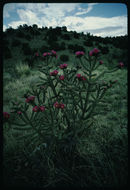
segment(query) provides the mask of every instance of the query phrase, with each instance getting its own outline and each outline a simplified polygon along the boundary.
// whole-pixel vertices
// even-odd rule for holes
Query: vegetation
[[[7,187],[40,187],[44,188],[53,187],[124,187],[127,185],[128,171],[128,144],[127,121],[127,66],[128,64],[127,51],[128,36],[112,37],[103,38],[94,36],[89,33],[85,35],[82,33],[72,32],[68,32],[66,27],[46,28],[39,28],[35,25],[31,26],[24,25],[17,28],[19,29],[7,29],[4,33],[4,49],[3,72],[3,122],[4,120],[3,131],[4,144],[3,151],[3,158],[4,185]]]

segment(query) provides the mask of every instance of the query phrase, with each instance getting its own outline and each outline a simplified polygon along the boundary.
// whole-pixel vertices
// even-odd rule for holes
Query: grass
[[[107,104],[105,107],[104,114],[96,116],[94,125],[88,133],[89,135],[83,137],[78,147],[79,156],[81,157],[80,161],[78,166],[75,161],[76,166],[72,171],[66,168],[66,165],[60,167],[53,165],[52,167],[50,164],[50,170],[48,174],[46,173],[45,179],[36,179],[34,184],[34,178],[38,176],[41,170],[35,169],[35,174],[31,177],[29,174],[31,164],[29,164],[30,156],[27,152],[24,140],[17,141],[17,137],[20,135],[19,131],[9,130],[5,127],[4,132],[5,143],[4,148],[5,165],[9,166],[12,168],[9,174],[7,175],[8,168],[5,166],[5,170],[6,179],[10,180],[12,175],[15,176],[14,179],[17,183],[13,184],[13,182],[9,181],[10,185],[15,185],[17,184],[22,186],[22,182],[25,187],[28,180],[28,185],[33,186],[40,187],[44,185],[49,187],[50,186],[58,187],[64,184],[64,187],[69,186],[84,186],[89,187],[93,186],[102,187],[116,187],[125,185],[127,182],[127,134],[127,76],[127,72],[124,68],[124,70],[119,70],[112,74],[104,76],[104,80],[110,81],[108,80],[118,79],[118,82],[109,90],[104,98]],[[5,101],[4,109],[8,110],[9,102],[10,99],[14,99],[17,101],[23,100],[22,95],[32,87],[39,79],[40,72],[36,71],[30,70],[30,74],[25,77],[25,72],[27,67],[24,64],[23,68],[17,67],[20,71],[19,74],[20,78],[14,81],[7,83],[4,87],[4,103]],[[34,168],[36,167],[37,160],[37,154],[43,157],[42,153],[39,148],[34,156],[34,160],[31,162]],[[43,160],[41,160],[40,167],[44,170]],[[9,80],[9,77],[7,73],[5,73],[5,80]],[[24,156],[21,157],[21,152],[26,152]],[[14,161],[18,162],[18,159],[21,159],[19,164]],[[23,132],[23,136],[27,134],[27,132]],[[21,163],[24,163],[23,169],[22,167]],[[98,71],[96,72],[101,72],[102,68]],[[24,177],[23,174],[23,170],[25,170]],[[46,180],[46,185],[44,184],[44,180]],[[121,172],[119,174],[119,166]],[[103,109],[101,107],[97,109]],[[59,160],[62,160],[59,156]],[[50,159],[50,162],[54,163]],[[58,171],[59,175],[56,175]],[[86,173],[83,175],[84,171]],[[120,175],[123,173],[125,175]]]
[[[24,64],[21,62],[17,64],[16,67],[16,71],[20,77],[26,75],[24,76],[28,76],[30,73],[30,69],[28,65],[26,64]]]
[[[53,158],[46,159],[47,155],[44,154],[44,149],[47,148],[44,141],[40,144],[35,145],[36,139],[32,137],[28,140],[20,136],[28,135],[28,131],[19,131],[4,125],[4,145],[3,149],[4,163],[4,182],[7,187],[7,181],[9,187],[13,186],[24,187],[97,187],[122,187],[127,184],[128,170],[128,152],[127,109],[127,69],[122,69],[110,74],[104,75],[102,79],[106,81],[113,80],[117,80],[117,83],[113,85],[113,87],[109,89],[104,98],[104,102],[97,107],[97,111],[102,113],[94,117],[94,123],[90,130],[88,129],[77,146],[78,153],[73,155],[69,158],[64,156],[62,152],[58,154],[58,150],[54,149],[53,154]],[[23,102],[26,99],[22,96],[26,93],[40,81],[39,76],[46,77],[38,71],[36,64],[34,68],[30,68],[24,61],[25,57],[20,49],[13,48],[12,59],[4,60],[3,87],[3,110],[10,112],[10,100]],[[100,73],[109,66],[111,67],[117,64],[117,59],[112,59],[113,63],[107,59],[109,58],[113,58],[112,55],[117,49],[112,46],[108,55],[100,56],[104,63],[95,73],[98,74]],[[65,54],[69,56],[69,60],[67,63],[70,68],[75,66],[75,55],[70,53],[68,49],[58,52],[58,57],[57,62],[61,65],[60,55]],[[39,48],[47,43],[42,41],[40,36],[32,39],[29,43],[31,48]],[[82,40],[72,38],[72,41],[66,41],[62,39],[58,39],[58,43],[64,42],[67,44],[75,44],[84,45]],[[94,47],[85,47],[86,51],[90,50]],[[11,42],[11,38],[8,40]],[[33,130],[29,132],[33,133]]]

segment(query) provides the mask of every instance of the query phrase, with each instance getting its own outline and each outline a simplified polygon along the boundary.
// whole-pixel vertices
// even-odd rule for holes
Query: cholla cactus
[[[41,82],[37,84],[37,88],[29,91],[23,104],[15,104],[14,101],[12,107],[13,113],[9,114],[4,111],[4,118],[7,122],[11,123],[17,126],[13,129],[22,130],[27,130],[31,132],[26,135],[22,137],[25,138],[29,137],[30,142],[37,142],[37,144],[46,143],[52,150],[56,147],[55,145],[59,146],[64,150],[67,148],[75,150],[76,144],[81,137],[93,124],[94,119],[94,115],[97,114],[95,111],[96,106],[98,105],[108,89],[116,82],[111,80],[109,84],[103,81],[98,80],[105,74],[116,71],[118,67],[108,71],[103,72],[97,76],[94,72],[97,68],[103,64],[103,61],[99,59],[100,55],[100,50],[95,48],[89,52],[87,57],[83,51],[79,51],[75,53],[75,57],[78,61],[78,65],[81,69],[80,71],[73,66],[73,68],[67,64],[59,64],[59,66],[52,65],[51,62],[57,57],[57,53],[53,50],[50,52],[43,53],[44,60],[44,64],[39,65],[40,71],[47,77],[40,77]],[[19,122],[15,123],[15,117],[17,117]],[[119,65],[121,69],[124,64],[120,63]],[[62,75],[58,74],[62,72]],[[31,115],[30,112],[30,107],[31,109]],[[82,70],[82,74],[80,73]]]

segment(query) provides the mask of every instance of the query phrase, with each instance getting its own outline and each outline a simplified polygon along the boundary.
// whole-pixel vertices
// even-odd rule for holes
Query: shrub
[[[100,47],[101,52],[103,53],[101,54],[108,54],[109,53],[109,49],[108,46],[102,46],[104,47]]]
[[[74,38],[79,39],[79,37],[80,37],[78,33],[74,32],[73,36],[74,34]]]
[[[9,46],[9,41],[5,38],[4,37],[3,42],[4,46]]]
[[[44,45],[40,47],[39,50],[41,53],[46,52],[50,51],[49,50],[49,46]]]
[[[60,51],[61,49],[61,45],[60,47],[59,43],[54,41],[55,42],[52,41],[49,45],[49,49],[55,49],[56,51]]]
[[[17,37],[21,38],[25,38],[25,36],[24,32],[20,31],[19,30],[16,34]]]
[[[67,34],[63,34],[62,37],[64,40],[70,40],[70,35]]]
[[[67,55],[61,55],[60,58],[61,61],[65,62],[69,61],[69,56]]]
[[[21,45],[21,41],[17,39],[13,39],[12,42],[12,47],[16,47]]]
[[[10,27],[11,28],[7,28],[5,33],[8,35],[13,35],[15,33],[15,29],[14,29]]]
[[[65,50],[66,48],[65,42],[61,42],[60,46],[60,50]]]
[[[32,39],[31,35],[27,34],[25,36],[26,41],[27,39],[28,41]]]
[[[74,185],[77,180],[77,176],[79,176],[79,168],[83,166],[87,168],[85,171],[89,169],[89,160],[81,156],[78,150],[78,146],[82,141],[84,136],[88,139],[91,135],[95,120],[95,118],[99,113],[102,114],[102,109],[98,110],[96,109],[98,105],[104,104],[103,96],[115,85],[116,81],[111,80],[108,82],[100,79],[107,73],[111,73],[117,70],[119,67],[115,67],[111,70],[106,70],[96,74],[95,71],[100,67],[102,67],[100,63],[100,51],[96,48],[95,48],[86,54],[81,51],[76,52],[76,57],[75,66],[80,66],[81,70],[80,71],[73,67],[68,69],[68,64],[62,64],[57,67],[50,67],[50,60],[54,63],[52,59],[56,59],[50,54],[44,54],[46,58],[45,62],[40,64],[40,71],[43,76],[39,76],[40,80],[35,87],[33,86],[24,96],[23,102],[12,102],[11,113],[4,112],[5,119],[4,122],[11,125],[12,129],[20,132],[24,135],[19,138],[25,140],[27,145],[31,147],[29,154],[31,158],[37,156],[39,162],[36,168],[40,165],[40,170],[44,169],[44,174],[46,182],[43,186],[50,186],[50,180],[48,180],[48,175],[51,179],[51,185],[55,187],[55,181],[59,172],[63,175],[59,180],[61,185],[66,179],[66,175],[70,179],[69,184]],[[95,169],[93,164],[92,169],[96,172],[95,177],[97,174],[97,167],[98,163],[96,159]],[[88,183],[84,180],[84,172],[82,176],[86,187]],[[82,186],[82,180],[79,181],[79,186]],[[123,63],[120,63],[120,70],[123,66]],[[94,161],[91,156],[92,165]],[[23,134],[24,130],[28,133]],[[95,184],[97,184],[97,180],[95,180]],[[100,161],[100,166],[103,164]],[[96,134],[99,133],[97,129]],[[91,173],[91,166],[89,171]],[[62,70],[62,76],[60,73]],[[79,160],[81,164],[78,164]],[[102,177],[101,182],[102,184]]]
[[[75,45],[71,44],[69,44],[68,47],[68,49],[73,51],[75,49]]]
[[[68,47],[68,49],[72,50],[73,54],[74,53],[80,49],[80,50],[85,52],[86,51],[84,47],[79,45],[77,45],[69,44]]]
[[[8,46],[4,46],[4,57],[5,59],[9,59],[12,58],[12,54],[10,48]]]
[[[84,46],[92,47],[93,45],[93,41],[91,40],[86,40],[83,42]]]
[[[32,54],[32,50],[29,45],[28,43],[23,43],[22,46],[22,50],[24,54],[24,55],[28,55]]]

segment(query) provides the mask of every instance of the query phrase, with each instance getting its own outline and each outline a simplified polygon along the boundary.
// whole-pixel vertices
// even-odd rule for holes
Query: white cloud
[[[6,25],[3,25],[3,31],[5,31],[7,27]]]
[[[20,25],[27,24],[27,22],[25,21],[14,21],[9,24],[7,25],[10,27],[11,27],[15,29]]]
[[[120,32],[122,34],[124,30],[124,34],[127,34],[127,17],[125,16],[121,16],[108,18],[96,17],[83,17],[85,18],[78,17],[74,17],[70,16],[72,17],[66,17],[62,23],[62,24],[67,26],[68,30],[72,30],[74,29],[78,32],[85,32],[85,33],[90,31],[95,30],[94,35],[99,35],[99,33],[102,37],[102,33],[105,36],[109,36],[114,35],[114,29],[116,28],[113,28],[113,31],[110,32],[110,29],[108,32],[107,27],[119,27],[117,28],[116,29],[116,34],[117,32],[119,36]],[[99,31],[96,33],[96,29],[103,29],[103,31],[105,27],[106,29],[105,33],[100,31],[100,34]],[[78,22],[78,26],[77,24]]]
[[[26,21],[27,23],[27,24],[31,25],[32,24],[40,22],[39,21],[39,19],[35,13],[30,10],[18,9],[17,12],[21,21]]]
[[[98,4],[99,3],[90,3],[89,2],[88,7],[89,8],[83,9],[84,8],[78,9],[82,11],[76,13],[75,15],[81,15],[89,13],[93,8],[94,6]]]
[[[9,5],[4,7],[4,18],[5,18],[9,17],[12,10],[16,12],[18,14],[17,19],[19,18],[19,20],[15,21],[11,21],[8,25],[4,23],[3,30],[7,27],[11,27],[15,28],[19,25],[25,24],[30,25],[37,24],[39,28],[40,27],[45,26],[50,27],[50,26],[54,27],[59,26],[67,26],[68,31],[73,30],[74,30],[78,32],[85,32],[83,33],[89,32],[95,35],[106,36],[121,35],[119,34],[123,35],[127,34],[127,16],[121,16],[108,18],[89,16],[80,17],[80,15],[86,14],[87,13],[91,11],[97,3],[89,3],[87,8],[82,8],[80,3],[22,3],[12,4],[12,6],[10,2],[10,7]],[[68,16],[70,15],[74,14],[73,15],[75,16]]]
[[[3,10],[3,17],[5,18],[9,18],[11,16],[11,12],[14,11],[15,7],[15,4],[13,3],[7,3],[9,4],[5,4]]]

